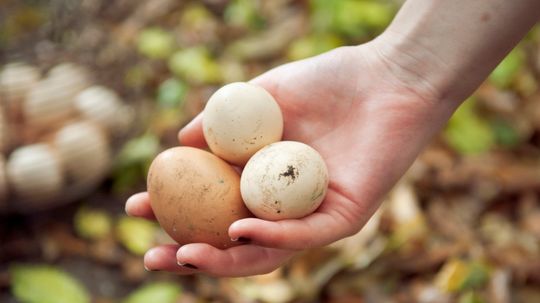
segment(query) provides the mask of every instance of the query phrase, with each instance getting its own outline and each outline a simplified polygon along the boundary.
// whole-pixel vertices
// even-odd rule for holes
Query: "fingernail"
[[[186,263],[178,262],[178,266],[179,265],[186,268],[193,269],[198,269],[198,267],[196,267],[196,266],[189,263]]]
[[[249,238],[245,237],[240,237],[238,238],[231,238],[231,241],[236,242],[245,243],[249,243],[251,240]]]
[[[128,205],[132,199],[132,197],[129,197],[126,201],[124,205],[124,210],[126,214],[130,215],[128,211]]]
[[[145,265],[144,264],[144,269],[149,272],[154,272],[159,270],[154,269],[150,269]]]

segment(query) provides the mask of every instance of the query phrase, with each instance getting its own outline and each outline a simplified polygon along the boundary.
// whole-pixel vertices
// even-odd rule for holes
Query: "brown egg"
[[[150,167],[148,178],[148,191],[150,195],[152,208],[161,226],[172,238],[180,244],[195,243],[207,243],[221,249],[237,245],[228,237],[228,228],[235,220],[252,216],[241,199],[239,174],[227,163],[211,153],[199,149],[188,147],[176,147],[167,150],[158,155]]]

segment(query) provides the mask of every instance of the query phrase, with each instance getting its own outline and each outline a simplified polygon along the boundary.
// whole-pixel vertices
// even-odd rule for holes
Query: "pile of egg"
[[[134,114],[132,108],[124,104],[118,95],[111,89],[92,83],[90,73],[82,66],[71,63],[60,63],[44,73],[38,68],[24,63],[10,63],[0,68],[0,212],[10,211],[25,212],[43,209],[73,200],[93,189],[106,176],[111,164],[114,139],[125,134],[133,120]]]

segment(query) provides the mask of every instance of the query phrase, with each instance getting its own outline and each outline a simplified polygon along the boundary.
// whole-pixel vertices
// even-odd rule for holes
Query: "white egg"
[[[76,122],[65,126],[57,132],[54,141],[54,146],[70,181],[82,187],[89,187],[95,185],[105,176],[109,169],[111,162],[111,151],[105,136],[101,129],[94,124],[89,122]]]
[[[248,161],[241,175],[241,195],[246,205],[255,216],[268,220],[294,219],[303,217],[315,211],[319,206],[325,197],[329,180],[327,167],[323,159],[315,149],[303,143],[291,141],[283,141],[268,145],[259,151]]]
[[[90,80],[89,72],[83,67],[79,65],[71,63],[61,63],[52,68],[48,73],[48,78],[58,81],[68,88],[73,99],[77,93],[90,86],[91,81]]]
[[[5,66],[0,74],[0,95],[8,101],[14,101],[23,99],[26,94],[30,89],[40,78],[40,73],[38,69],[32,66],[22,63],[10,63]]]
[[[18,202],[25,203],[36,206],[42,206],[60,195],[64,182],[64,178],[59,161],[51,148],[45,144],[36,144],[18,148],[10,155],[7,165],[7,179],[11,190],[15,195]],[[17,205],[16,208],[23,208],[28,205]]]
[[[47,127],[64,120],[70,117],[74,113],[73,106],[73,92],[62,83],[57,80],[47,78],[35,84],[29,92],[23,105],[23,109],[25,120],[28,124],[37,127]]]
[[[102,86],[93,86],[84,90],[77,96],[75,101],[78,112],[84,117],[104,127],[112,134],[116,134],[122,123],[120,116],[124,113],[125,109],[122,105],[121,99],[114,91]]]
[[[212,152],[223,159],[233,164],[242,166],[248,161],[250,157],[263,147],[269,144],[280,140],[283,132],[283,117],[279,106],[272,96],[263,88],[253,84],[240,82],[226,85],[215,92],[210,98],[203,111],[203,126],[204,136]]]
[[[87,71],[83,67],[70,63],[63,63],[56,66],[49,71],[46,78],[36,83],[29,91],[23,106],[24,115],[27,123],[34,126],[48,126],[66,119],[74,114],[74,100],[76,95],[85,88],[89,86],[89,79]]]

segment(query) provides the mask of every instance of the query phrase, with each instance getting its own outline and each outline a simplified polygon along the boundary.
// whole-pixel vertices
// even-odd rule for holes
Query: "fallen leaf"
[[[16,265],[11,267],[10,272],[12,279],[12,291],[15,297],[20,301],[24,303],[85,303],[90,302],[90,296],[84,287],[74,278],[65,272],[57,268],[47,265]]]

